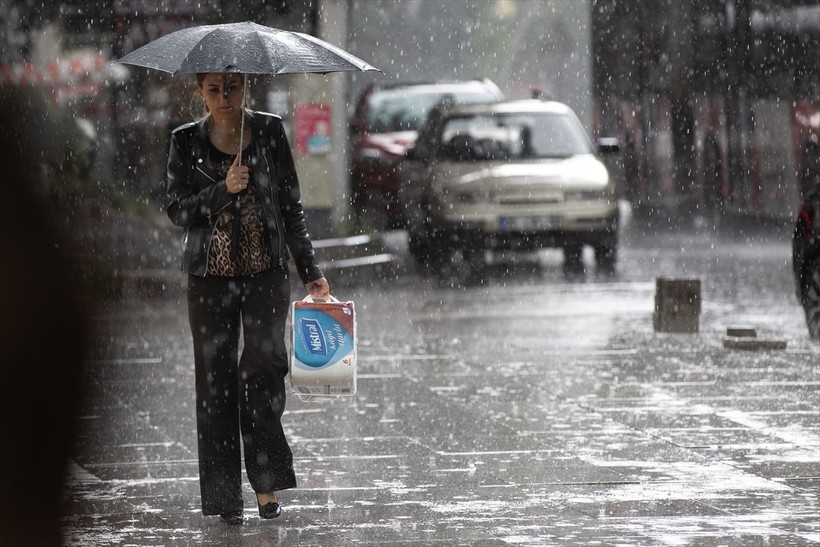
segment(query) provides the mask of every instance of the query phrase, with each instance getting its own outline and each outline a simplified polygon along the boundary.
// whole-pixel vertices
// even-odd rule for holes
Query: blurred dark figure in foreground
[[[714,133],[709,133],[705,138],[703,150],[703,184],[704,202],[706,207],[706,211],[712,215],[718,214],[722,214],[724,206],[723,199],[723,166],[718,138]]]
[[[0,399],[0,425],[4,446],[0,453],[0,546],[45,546],[61,544],[61,520],[67,464],[73,445],[76,417],[80,401],[80,373],[89,339],[89,324],[85,310],[88,303],[69,258],[70,245],[62,222],[70,213],[70,203],[58,203],[46,189],[63,184],[65,163],[54,159],[68,148],[68,137],[49,115],[51,105],[33,91],[0,87],[0,147],[4,160],[0,188],[4,197],[0,202],[0,252],[3,266],[0,270],[0,347],[3,351],[0,381],[4,394]]]
[[[800,176],[801,187],[800,196],[800,205],[795,223],[792,241],[792,261],[797,299],[803,308],[809,333],[812,338],[820,340],[820,149],[817,135],[812,134],[804,144]]]
[[[820,140],[816,134],[811,134],[805,141],[803,146],[801,162],[800,175],[801,192],[804,196],[813,192],[816,193],[820,187]]]

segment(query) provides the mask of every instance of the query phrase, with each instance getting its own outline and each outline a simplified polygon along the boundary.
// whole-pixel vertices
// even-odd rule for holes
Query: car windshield
[[[381,133],[405,131],[418,131],[425,120],[430,110],[446,95],[452,96],[456,103],[474,103],[495,100],[495,96],[488,91],[426,92],[421,92],[402,90],[376,92],[371,98],[368,105],[368,121],[367,132],[372,133]]]
[[[591,153],[590,144],[577,120],[567,115],[558,113],[528,113],[526,114],[485,114],[453,117],[446,121],[443,127],[440,153],[443,158],[454,161],[556,158],[562,158]]]

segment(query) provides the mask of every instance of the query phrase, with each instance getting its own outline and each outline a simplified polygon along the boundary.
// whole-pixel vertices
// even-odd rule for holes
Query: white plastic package
[[[318,401],[356,395],[357,347],[355,306],[352,301],[342,302],[331,296],[328,301],[316,301],[309,297],[292,303],[291,316],[292,336],[291,343],[290,381],[292,390],[302,401]]]

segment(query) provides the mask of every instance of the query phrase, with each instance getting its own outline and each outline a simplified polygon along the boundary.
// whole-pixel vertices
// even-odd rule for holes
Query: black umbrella
[[[123,56],[117,62],[155,69],[173,74],[207,73],[211,72],[226,73],[278,74],[303,73],[325,73],[343,71],[380,71],[375,67],[329,43],[304,33],[280,30],[250,22],[214,25],[206,25],[182,29],[159,38]],[[248,79],[245,78],[242,103],[244,106]]]

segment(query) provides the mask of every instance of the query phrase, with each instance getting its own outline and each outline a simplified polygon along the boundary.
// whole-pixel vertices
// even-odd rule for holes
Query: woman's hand
[[[307,284],[306,288],[311,298],[316,299],[328,300],[330,297],[330,290],[328,282],[324,276]]]
[[[233,163],[228,170],[226,178],[226,186],[229,193],[235,194],[240,192],[246,188],[249,180],[249,169],[247,165],[242,165],[238,162],[241,156],[237,155]]]

